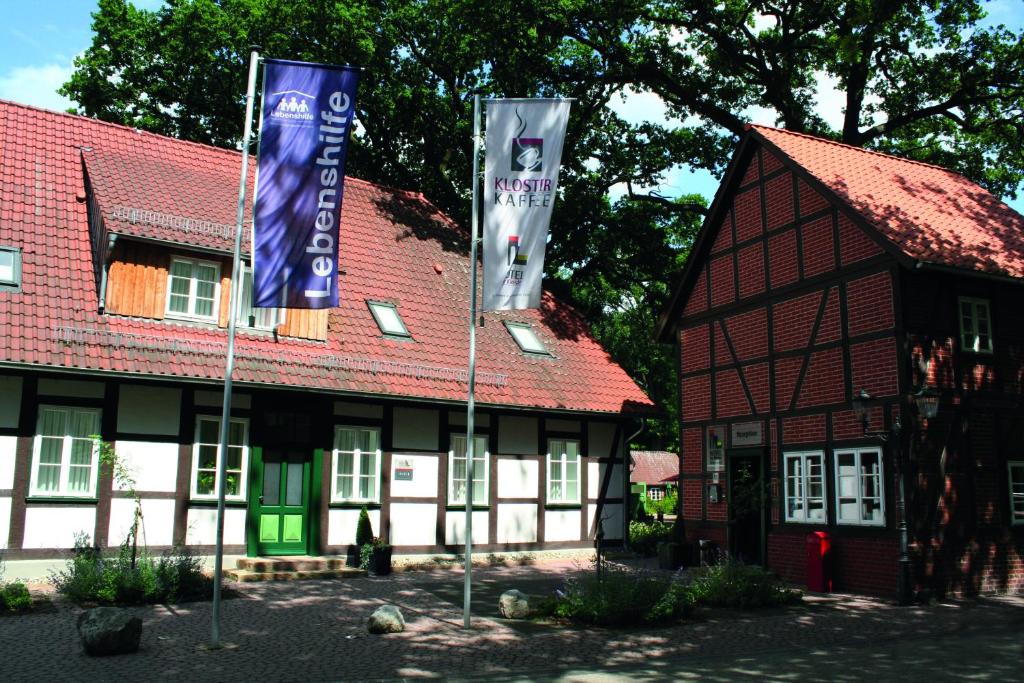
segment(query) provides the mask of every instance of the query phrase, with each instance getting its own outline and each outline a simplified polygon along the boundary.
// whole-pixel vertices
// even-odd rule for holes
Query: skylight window
[[[20,289],[21,279],[21,252],[19,248],[4,246],[0,246],[0,290],[15,291]]]
[[[529,325],[519,323],[505,322],[506,327],[522,351],[529,353],[550,355],[548,351]]]
[[[395,305],[390,303],[367,301],[368,305],[381,331],[386,335],[392,336],[409,337],[411,336],[400,316]]]

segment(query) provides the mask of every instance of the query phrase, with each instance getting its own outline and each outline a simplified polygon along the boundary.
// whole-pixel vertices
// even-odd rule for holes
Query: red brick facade
[[[831,199],[797,167],[755,142],[742,147],[726,181],[728,190],[705,227],[712,249],[691,266],[696,274],[683,310],[671,322],[680,330],[682,511],[688,538],[713,540],[735,553],[739,531],[729,506],[732,460],[757,458],[764,476],[766,505],[761,560],[790,581],[804,582],[808,532],[824,530],[832,536],[834,589],[888,595],[895,593],[899,542],[897,510],[897,452],[909,453],[906,482],[915,588],[943,593],[1024,588],[1024,525],[1010,525],[1006,459],[1024,460],[1024,428],[1009,427],[1012,418],[1024,423],[1019,400],[1024,382],[1024,324],[991,314],[1005,336],[1001,354],[957,356],[956,292],[962,279],[937,277],[949,291],[936,299],[937,284],[907,271],[897,253],[847,206]],[[857,523],[839,519],[838,451],[879,448],[883,514]],[[965,429],[967,394],[955,412],[960,421],[918,421],[909,395],[926,380],[953,391],[987,392],[994,405],[988,419],[971,419],[967,443],[952,449],[948,434]],[[814,453],[821,463],[824,511],[810,523],[787,511],[786,454]],[[877,400],[869,412],[869,432],[885,435],[899,418],[904,426],[897,442],[867,436],[851,408],[850,398],[863,387]],[[725,469],[709,472],[708,429],[725,434]],[[935,317],[908,313],[920,298],[945,307],[944,333],[934,335]],[[734,443],[732,429],[747,430],[759,423],[761,444]],[[955,468],[940,463],[944,450],[961,458]],[[952,528],[956,515],[965,523]]]

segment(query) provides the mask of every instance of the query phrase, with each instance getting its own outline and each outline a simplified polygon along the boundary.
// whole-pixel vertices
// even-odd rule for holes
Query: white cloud
[[[842,129],[846,102],[846,93],[838,88],[838,80],[833,76],[821,70],[815,76],[817,94],[814,110],[833,129]]]
[[[0,98],[7,99],[17,102],[59,111],[63,111],[73,104],[70,100],[56,92],[70,77],[73,70],[71,66],[53,63],[48,65],[15,67],[0,75]]]

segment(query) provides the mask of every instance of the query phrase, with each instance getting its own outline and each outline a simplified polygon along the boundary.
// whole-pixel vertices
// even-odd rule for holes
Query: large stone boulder
[[[504,618],[511,619],[520,619],[527,618],[530,614],[529,596],[518,590],[514,589],[503,592],[499,599],[499,611]]]
[[[83,648],[88,655],[99,656],[132,653],[138,651],[142,630],[142,621],[139,617],[129,614],[126,610],[110,607],[98,607],[82,613],[78,619],[77,626]]]
[[[393,605],[383,605],[375,610],[368,619],[368,631],[373,634],[396,633],[404,631],[405,627],[405,622],[402,614],[399,608]]]

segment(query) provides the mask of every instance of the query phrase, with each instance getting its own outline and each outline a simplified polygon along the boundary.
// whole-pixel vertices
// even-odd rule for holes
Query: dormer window
[[[390,303],[383,302],[367,301],[368,305],[373,316],[383,334],[388,336],[403,337],[412,337],[399,314],[395,305]]]
[[[979,353],[992,353],[992,331],[989,304],[988,300],[964,297],[960,297],[958,301],[962,350]]]
[[[173,257],[169,273],[167,312],[167,317],[192,319],[206,321],[216,321],[220,286],[220,267],[217,263],[178,257]]]
[[[243,326],[263,330],[272,330],[285,322],[285,308],[254,308],[253,303],[253,272],[251,266],[243,265],[242,294],[236,324]]]
[[[18,248],[0,245],[0,291],[19,291],[21,283],[21,252]]]
[[[521,350],[527,353],[545,355],[551,355],[538,337],[530,325],[520,323],[516,323],[505,321],[506,327]]]

